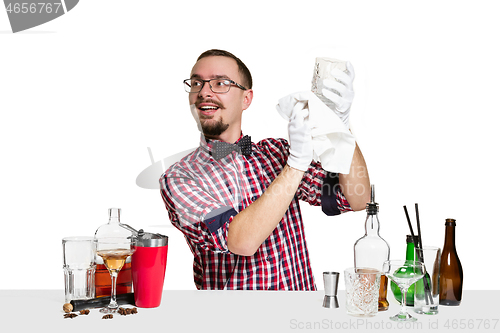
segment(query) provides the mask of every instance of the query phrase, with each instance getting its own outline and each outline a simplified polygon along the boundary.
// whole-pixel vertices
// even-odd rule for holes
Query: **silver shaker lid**
[[[163,235],[156,233],[144,232],[143,228],[138,231],[132,227],[126,224],[121,224],[120,222],[120,226],[132,232],[134,237],[137,241],[135,246],[142,247],[159,247],[168,245],[168,236]]]
[[[141,229],[138,231],[137,238],[136,236],[137,241],[136,245],[139,247],[160,247],[168,245],[168,236],[162,235],[157,233],[153,233],[145,232]]]

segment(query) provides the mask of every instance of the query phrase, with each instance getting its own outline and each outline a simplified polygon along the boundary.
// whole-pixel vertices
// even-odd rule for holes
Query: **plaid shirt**
[[[227,232],[233,217],[260,197],[285,166],[289,152],[289,145],[285,139],[265,139],[256,144],[252,142],[252,153],[247,156],[234,152],[218,161],[211,156],[212,142],[207,143],[202,137],[200,147],[169,168],[160,179],[162,197],[165,203],[172,224],[182,232],[194,256],[193,268],[195,285],[199,289],[308,290],[316,290],[314,279],[310,265],[301,214],[298,200],[303,200],[312,205],[321,205],[326,215],[335,215],[351,209],[346,199],[338,189],[338,175],[328,173],[322,169],[320,163],[312,162],[309,169],[304,175],[294,198],[284,216],[272,233],[252,256],[242,256],[231,253],[227,247]]]

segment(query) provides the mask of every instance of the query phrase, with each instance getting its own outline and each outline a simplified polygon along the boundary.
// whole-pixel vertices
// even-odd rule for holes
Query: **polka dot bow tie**
[[[225,157],[230,154],[234,151],[238,152],[239,154],[248,155],[250,154],[252,149],[251,144],[251,136],[246,135],[236,144],[232,144],[230,143],[217,141],[213,143],[212,148],[212,155],[217,161]]]

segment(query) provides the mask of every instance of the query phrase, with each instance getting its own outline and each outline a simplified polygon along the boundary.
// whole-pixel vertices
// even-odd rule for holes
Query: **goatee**
[[[225,124],[221,118],[220,120],[215,123],[213,123],[205,121],[201,121],[201,125],[204,135],[209,136],[217,136],[221,135],[224,131],[226,131],[229,126],[229,124]]]

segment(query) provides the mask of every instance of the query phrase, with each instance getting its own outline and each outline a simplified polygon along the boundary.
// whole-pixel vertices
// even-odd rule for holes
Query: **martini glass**
[[[417,318],[411,316],[407,311],[406,304],[407,290],[411,285],[425,276],[425,266],[422,262],[409,260],[389,260],[384,262],[383,268],[382,272],[390,279],[397,284],[401,291],[402,299],[400,312],[389,318],[394,321],[417,321]]]
[[[96,250],[96,254],[102,258],[111,276],[112,287],[111,288],[111,297],[110,304],[99,311],[102,313],[112,313],[116,312],[118,305],[116,298],[116,283],[118,274],[125,263],[126,259],[134,253],[136,244],[136,240],[132,238],[118,237],[104,237],[94,239]]]

